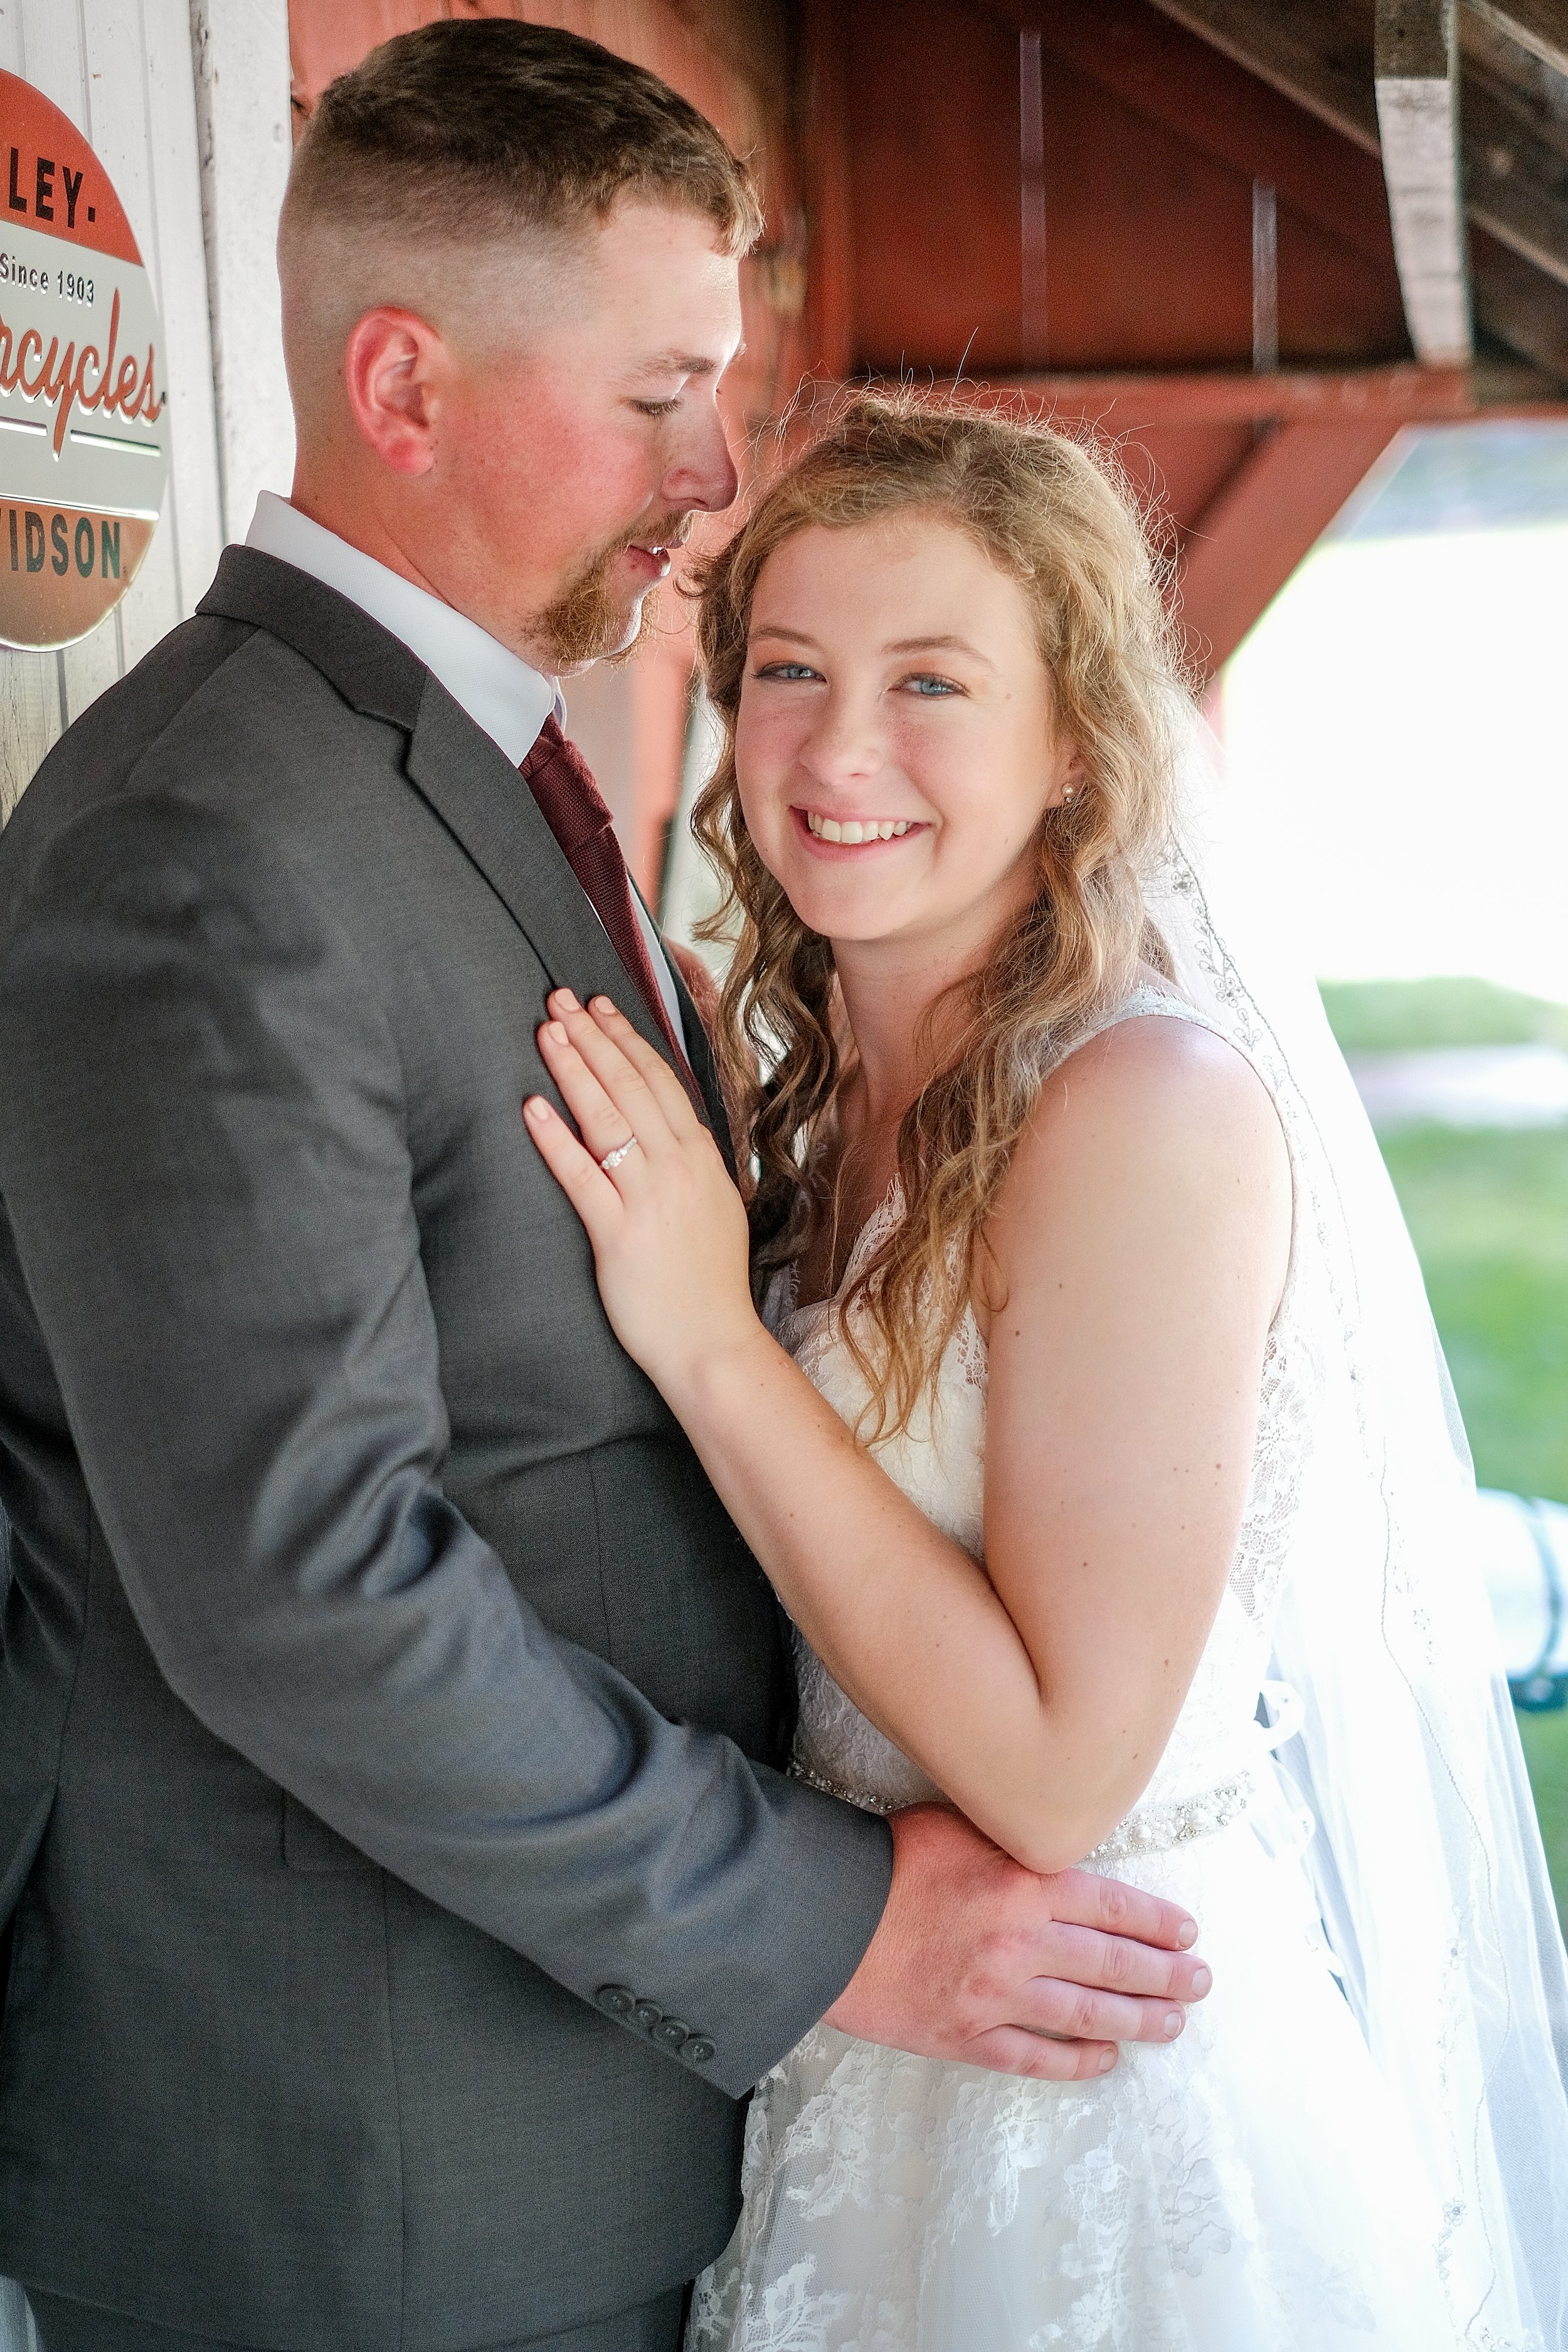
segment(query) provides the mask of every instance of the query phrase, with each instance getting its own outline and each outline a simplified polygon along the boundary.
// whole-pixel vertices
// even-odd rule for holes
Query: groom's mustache
[[[694,519],[694,509],[669,515],[648,526],[639,526],[622,535],[600,561],[599,569],[605,568],[617,555],[635,546],[648,550],[660,549],[672,553],[684,547],[689,541]]]
[[[643,599],[638,625],[629,641],[625,641],[626,615],[609,597],[608,582],[616,561],[633,547],[672,553],[688,543],[696,510],[668,510],[620,534],[592,559],[574,582],[538,622],[535,632],[553,651],[553,659],[563,667],[607,657],[626,659],[653,627],[656,600],[650,595]]]

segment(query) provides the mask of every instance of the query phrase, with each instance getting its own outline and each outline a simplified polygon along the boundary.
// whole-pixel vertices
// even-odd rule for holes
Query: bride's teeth
[[[910,820],[834,820],[809,810],[805,813],[808,829],[815,836],[830,842],[851,845],[904,836],[910,828]]]

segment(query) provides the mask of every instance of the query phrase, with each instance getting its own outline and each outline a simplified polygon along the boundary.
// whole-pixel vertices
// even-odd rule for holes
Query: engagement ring
[[[599,1164],[604,1172],[611,1172],[621,1164],[637,1146],[637,1139],[632,1135],[600,1160]]]

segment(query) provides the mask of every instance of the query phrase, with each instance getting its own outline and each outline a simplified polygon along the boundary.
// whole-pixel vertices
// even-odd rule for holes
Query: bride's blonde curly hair
[[[721,994],[717,1046],[731,1101],[741,1108],[737,1143],[756,1171],[750,1212],[758,1281],[805,1247],[820,1206],[808,1170],[847,1068],[831,947],[802,922],[752,845],[742,812],[733,748],[754,592],[767,559],[802,528],[846,529],[905,513],[938,520],[965,531],[1029,599],[1059,728],[1079,751],[1083,782],[1069,804],[1048,810],[1036,836],[1037,887],[1027,909],[996,939],[985,963],[941,1006],[944,1051],[900,1122],[896,1155],[905,1212],[855,1278],[843,1324],[872,1392],[871,1436],[906,1427],[969,1298],[984,1230],[1051,1060],[1088,1018],[1126,994],[1142,958],[1164,968],[1164,950],[1146,915],[1139,875],[1172,829],[1181,667],[1163,593],[1163,566],[1110,462],[1035,422],[902,391],[858,394],[763,493],[745,522],[701,574],[698,632],[708,692],[722,727],[722,755],[693,813],[695,833],[724,884],[725,900],[706,931],[736,943]]]

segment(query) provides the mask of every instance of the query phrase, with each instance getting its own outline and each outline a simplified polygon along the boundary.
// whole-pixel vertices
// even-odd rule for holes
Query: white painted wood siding
[[[293,474],[294,429],[282,355],[280,297],[274,259],[277,226],[292,152],[288,0],[192,0],[190,10],[225,538],[243,540],[261,488],[287,494]]]
[[[226,536],[210,317],[195,66],[208,11],[185,0],[0,0],[0,66],[35,85],[81,129],[108,169],[130,218],[156,294],[164,332],[170,392],[170,477],[162,520],[141,572],[116,613],[84,642],[58,653],[0,652],[0,822],[5,817],[61,730],[191,611],[210,580]],[[282,377],[275,370],[259,409],[231,423],[232,473],[275,477],[279,463],[277,413]],[[230,263],[219,255],[215,282],[238,288],[240,272],[270,251],[270,226],[257,220],[252,207],[209,205],[209,215],[254,247]],[[250,56],[236,56],[236,71],[271,53],[287,60],[285,0],[253,0],[240,11]],[[224,89],[216,112],[207,106],[209,173],[227,168],[222,147],[241,112]],[[276,146],[277,91],[255,90],[247,119],[253,145]],[[279,194],[288,162],[267,154],[257,184]],[[216,21],[231,20],[241,0],[226,0]],[[243,176],[252,163],[237,153],[234,169]],[[258,432],[265,445],[258,458],[250,455]],[[229,518],[239,535],[248,514]]]

